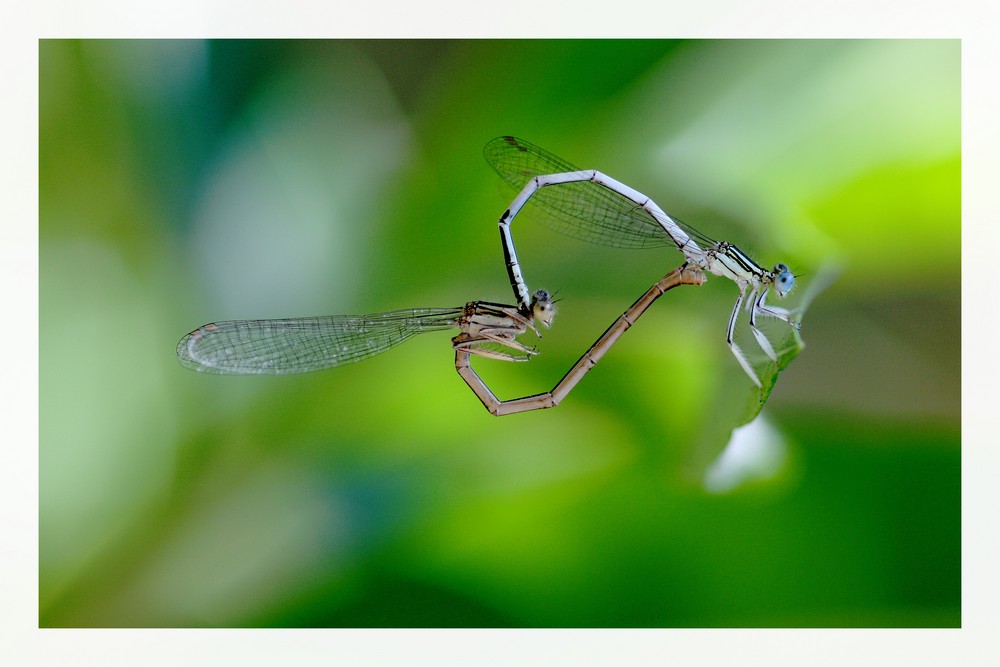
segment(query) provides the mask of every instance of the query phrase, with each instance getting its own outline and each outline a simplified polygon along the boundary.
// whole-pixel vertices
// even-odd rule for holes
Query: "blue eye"
[[[787,265],[781,264],[776,264],[773,270],[776,275],[774,282],[775,289],[780,296],[783,296],[794,287],[794,276]]]

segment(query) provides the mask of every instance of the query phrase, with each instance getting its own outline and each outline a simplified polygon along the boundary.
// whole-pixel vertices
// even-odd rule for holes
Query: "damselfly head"
[[[547,327],[550,327],[553,319],[556,313],[556,308],[550,294],[545,290],[539,290],[534,293],[532,300],[532,313],[535,318]]]
[[[773,267],[772,272],[774,276],[773,282],[775,290],[780,297],[784,297],[794,286],[795,277],[791,272],[788,266],[782,263],[778,263]]]

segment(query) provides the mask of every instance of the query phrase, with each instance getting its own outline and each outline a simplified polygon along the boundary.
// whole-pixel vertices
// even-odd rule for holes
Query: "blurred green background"
[[[45,41],[40,42],[40,625],[47,626],[617,627],[948,626],[960,625],[960,43],[956,41]],[[499,418],[491,417],[455,373],[448,334],[426,334],[364,363],[299,377],[212,377],[180,368],[173,351],[181,335],[210,320],[367,312],[510,298],[495,222],[513,196],[481,158],[483,144],[502,133],[524,137],[584,168],[597,168],[634,187],[711,236],[736,242],[766,266],[784,260],[800,275],[800,295],[827,265],[842,266],[841,277],[814,301],[801,330],[807,347],[780,377],[760,420],[727,445],[751,387],[723,342],[736,287],[719,278],[665,295],[556,409]],[[524,217],[513,226],[529,287],[556,291],[561,311],[530,365],[477,360],[476,368],[503,399],[547,390],[623,309],[683,258],[673,250],[631,251],[593,246],[554,234]]]

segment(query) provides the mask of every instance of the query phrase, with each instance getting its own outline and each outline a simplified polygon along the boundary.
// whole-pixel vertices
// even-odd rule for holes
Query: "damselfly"
[[[555,313],[555,306],[548,292],[540,290],[533,294],[528,309],[484,301],[469,302],[463,308],[423,308],[392,311],[363,316],[326,316],[284,319],[223,321],[204,325],[184,336],[177,345],[177,355],[182,365],[197,371],[220,374],[295,374],[330,368],[360,361],[386,351],[415,334],[457,328],[461,331],[452,340],[457,371],[492,415],[506,415],[556,406],[598,362],[625,331],[663,294],[680,284],[701,285],[705,276],[697,269],[682,267],[672,271],[656,283],[613,323],[549,392],[506,400],[499,399],[470,365],[470,354],[508,361],[527,361],[538,351],[515,339],[529,329],[539,334],[534,321],[551,326]]]
[[[737,318],[744,303],[749,313],[749,326],[759,347],[775,363],[778,357],[772,344],[758,326],[757,316],[774,316],[798,330],[800,326],[788,309],[766,305],[766,299],[771,289],[782,298],[793,288],[795,278],[787,265],[780,263],[766,270],[732,243],[715,241],[674,217],[667,214],[647,196],[596,170],[581,170],[564,160],[526,141],[510,136],[503,136],[490,141],[483,150],[485,158],[507,183],[520,191],[498,222],[508,273],[519,306],[530,303],[530,296],[520,268],[510,230],[510,223],[529,199],[547,212],[542,222],[558,231],[582,240],[623,248],[645,248],[672,244],[683,253],[688,264],[710,273],[731,279],[738,285],[739,293],[728,323],[726,342],[744,371],[759,388],[761,381],[744,352],[734,341]]]

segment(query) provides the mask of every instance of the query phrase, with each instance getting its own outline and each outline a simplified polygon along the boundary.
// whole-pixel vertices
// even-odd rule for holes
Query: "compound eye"
[[[783,296],[794,287],[794,276],[786,265],[782,264],[775,265],[774,271],[777,275],[775,279],[775,288],[779,296]]]

